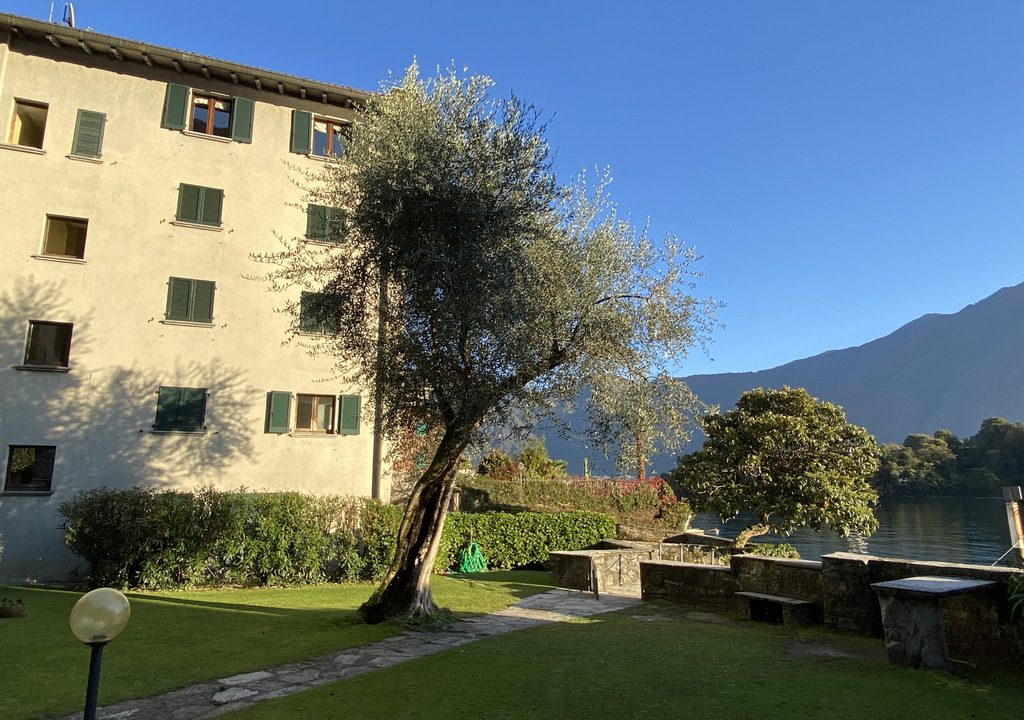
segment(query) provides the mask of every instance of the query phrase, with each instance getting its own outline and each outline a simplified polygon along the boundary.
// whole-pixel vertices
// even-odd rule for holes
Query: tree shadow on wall
[[[103,340],[89,332],[95,319],[71,308],[59,284],[22,281],[0,296],[0,453],[5,467],[10,445],[56,445],[52,495],[41,497],[0,497],[0,530],[11,539],[19,513],[29,520],[45,523],[38,532],[55,532],[60,523],[56,508],[78,492],[102,486],[114,487],[191,488],[216,482],[230,464],[252,461],[253,449],[252,407],[261,391],[247,383],[245,369],[227,365],[217,357],[216,343],[204,342],[196,360],[170,362],[158,371],[137,364],[131,347],[118,347],[124,365],[100,364],[97,351]],[[42,372],[14,369],[24,361],[28,319],[74,322],[69,372]],[[161,386],[203,387],[208,390],[204,433],[153,434],[158,390]]]

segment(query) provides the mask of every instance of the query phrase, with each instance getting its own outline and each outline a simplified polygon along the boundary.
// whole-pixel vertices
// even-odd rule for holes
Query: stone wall
[[[998,581],[992,589],[949,597],[940,602],[950,651],[955,657],[1021,657],[1022,647],[1007,627],[1008,617],[1005,581],[1019,569],[883,558],[847,553],[834,553],[823,556],[821,562],[791,560],[750,555],[733,556],[730,567],[654,560],[640,560],[642,598],[671,600],[715,610],[736,611],[735,591],[757,592],[821,603],[823,623],[832,630],[882,637],[880,607],[872,583],[918,576],[945,576]]]
[[[741,591],[762,593],[822,603],[822,563],[814,561],[774,558],[752,555],[734,555],[731,560],[731,569],[736,578]]]
[[[846,553],[834,553],[822,557],[823,567],[824,624],[833,629],[881,637],[882,629],[878,599],[870,585],[874,583],[919,576],[944,576],[996,581],[1000,584],[990,589],[942,599],[941,606],[949,649],[956,655],[982,656],[994,654],[1019,653],[1015,640],[1005,631],[1008,621],[1005,582],[1009,576],[1020,571],[1010,568],[884,558]]]
[[[645,601],[658,599],[684,603],[721,611],[733,612],[737,609],[733,595],[737,588],[737,582],[730,567],[726,566],[651,560],[640,562],[642,597]]]

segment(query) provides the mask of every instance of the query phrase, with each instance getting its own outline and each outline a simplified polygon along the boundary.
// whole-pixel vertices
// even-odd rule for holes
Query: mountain
[[[931,433],[943,427],[962,437],[974,434],[986,417],[1002,417],[1014,421],[1024,420],[1024,283],[1000,291],[955,313],[925,315],[883,337],[862,345],[828,352],[758,372],[694,375],[683,378],[704,401],[726,411],[732,409],[743,391],[753,388],[805,387],[813,396],[843,406],[849,421],[867,428],[879,442],[902,442],[909,433]],[[570,472],[579,472],[585,451],[578,443],[561,441],[549,434],[547,440],[550,456],[570,460]],[[656,457],[653,467],[662,471],[674,465],[671,456]],[[579,412],[570,417],[574,430],[581,427]]]

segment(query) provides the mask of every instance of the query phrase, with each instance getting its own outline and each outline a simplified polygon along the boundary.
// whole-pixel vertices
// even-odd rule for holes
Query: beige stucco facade
[[[153,59],[174,53],[151,47],[143,62],[131,59],[131,46],[103,53],[105,38],[84,32],[47,41],[37,23],[0,15],[0,202],[0,279],[0,463],[7,478],[10,446],[55,446],[51,488],[46,492],[0,491],[0,528],[6,548],[0,567],[0,581],[66,580],[80,561],[63,547],[58,506],[77,492],[98,486],[190,489],[201,485],[389,497],[386,479],[373,482],[373,412],[366,391],[334,379],[331,358],[311,358],[299,342],[285,342],[290,318],[279,311],[288,298],[247,277],[261,272],[249,253],[280,249],[277,237],[301,237],[307,229],[302,174],[323,161],[289,151],[293,108],[343,120],[352,119],[351,90],[315,83],[293,96],[284,83],[252,81],[259,71],[218,61],[218,73],[202,69],[202,57],[179,55],[181,71]],[[254,102],[251,142],[238,142],[160,127],[168,82]],[[296,394],[333,395],[360,395],[363,400],[359,434],[295,431]],[[153,432],[160,386],[206,388],[205,432],[158,434]],[[68,370],[24,369],[30,320],[73,324]],[[174,325],[165,318],[171,276],[215,282],[212,322]],[[221,225],[215,229],[175,222],[180,183],[223,190]],[[47,216],[87,219],[88,225],[83,259],[45,257],[42,252]],[[41,151],[9,144],[16,101],[46,104],[45,133]],[[70,158],[79,109],[106,114],[100,159]],[[292,392],[290,433],[267,433],[268,392]]]

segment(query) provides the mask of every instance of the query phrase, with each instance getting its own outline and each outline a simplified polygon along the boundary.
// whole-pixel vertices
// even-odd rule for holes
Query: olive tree
[[[787,388],[776,390],[757,389],[744,392],[733,411],[705,416],[701,422],[706,439],[702,449],[679,459],[673,475],[697,512],[715,512],[723,521],[749,511],[756,520],[738,534],[734,545],[742,547],[753,537],[770,532],[788,534],[800,527],[820,529],[825,525],[844,537],[853,531],[869,536],[878,526],[872,511],[878,495],[868,482],[878,468],[880,450],[871,435],[864,429],[847,422],[841,407],[813,398],[806,390]]]
[[[397,616],[434,613],[429,581],[460,458],[470,442],[480,440],[481,429],[527,407],[547,408],[554,400],[574,398],[590,379],[630,367],[654,374],[703,338],[711,325],[712,303],[695,300],[692,291],[694,252],[671,237],[657,243],[617,214],[605,191],[606,182],[561,184],[556,180],[543,124],[536,111],[516,97],[494,98],[489,78],[447,71],[425,80],[414,64],[403,77],[366,101],[343,157],[327,165],[311,197],[344,219],[343,242],[333,247],[286,240],[283,251],[256,258],[271,265],[266,277],[274,290],[312,290],[303,307],[292,301],[287,310],[317,314],[339,331],[321,340],[316,349],[336,356],[340,373],[370,390],[381,432],[398,435],[424,422],[438,433],[434,451],[412,489],[399,530],[395,557],[380,586],[360,610],[370,623]]]
[[[618,470],[631,473],[638,481],[645,481],[651,456],[660,452],[673,452],[682,448],[690,438],[689,429],[697,424],[697,414],[706,408],[683,381],[663,373],[652,378],[641,375],[625,376],[613,374],[595,378],[591,386],[587,407],[589,440],[608,456],[614,457]]]

